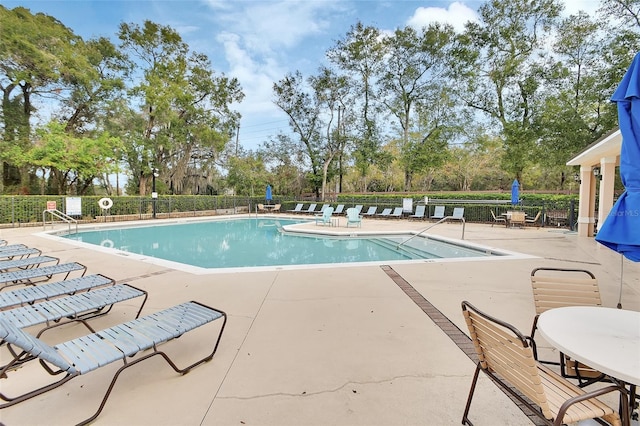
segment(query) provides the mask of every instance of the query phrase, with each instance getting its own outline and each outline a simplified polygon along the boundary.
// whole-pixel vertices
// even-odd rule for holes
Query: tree
[[[0,192],[4,191],[4,185],[21,185],[23,191],[27,190],[31,176],[29,164],[22,162],[19,170],[15,162],[16,158],[11,155],[17,151],[24,152],[30,148],[32,132],[31,125],[31,117],[37,110],[35,98],[57,99],[70,80],[84,76],[90,79],[94,71],[84,56],[77,54],[83,43],[82,39],[53,17],[40,13],[32,15],[28,9],[20,7],[9,10],[0,5],[0,85],[2,96],[2,116],[3,134],[0,152],[0,170],[2,174],[0,185]]]
[[[428,152],[428,147],[432,142],[436,145],[443,142],[442,133],[452,116],[439,107],[452,107],[451,102],[446,106],[447,100],[444,78],[448,70],[447,59],[454,36],[453,27],[433,24],[419,32],[410,27],[396,30],[393,36],[385,38],[384,43],[386,55],[380,81],[382,101],[391,115],[396,119],[401,131],[401,144],[400,151],[404,169],[405,179],[404,190],[408,191],[411,187],[412,174],[424,167],[416,159],[416,154]],[[417,111],[420,107],[422,114],[421,121],[417,117]],[[442,113],[430,114],[431,109],[438,110]],[[412,131],[420,136],[412,138]]]
[[[457,52],[454,72],[464,86],[458,93],[466,105],[485,114],[495,124],[499,124],[504,142],[505,154],[502,159],[503,168],[519,178],[527,165],[532,160],[537,136],[532,126],[532,119],[536,106],[536,96],[539,90],[541,68],[536,59],[544,47],[543,43],[549,35],[561,10],[561,5],[555,0],[524,0],[516,2],[496,0],[490,0],[479,8],[480,22],[467,22],[463,35],[459,36],[460,48]]]
[[[145,21],[142,27],[132,24],[121,24],[119,34],[122,49],[127,52],[138,66],[140,78],[129,93],[142,107],[138,119],[128,120],[128,123],[140,125],[133,132],[141,138],[128,140],[133,144],[124,154],[131,171],[138,181],[140,195],[147,193],[147,184],[153,168],[159,169],[160,178],[173,193],[180,193],[190,186],[198,186],[201,181],[207,182],[214,173],[216,155],[222,151],[237,127],[240,114],[231,110],[230,105],[235,102],[241,102],[243,95],[238,80],[216,75],[213,71],[209,60],[204,54],[192,53],[176,31],[169,27]],[[123,133],[132,130],[121,129]]]

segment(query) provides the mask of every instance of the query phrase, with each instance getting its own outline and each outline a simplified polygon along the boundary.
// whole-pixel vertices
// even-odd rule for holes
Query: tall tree
[[[468,22],[460,39],[461,48],[455,62],[458,66],[454,72],[465,82],[459,94],[466,105],[483,113],[500,127],[505,146],[505,154],[502,159],[503,168],[519,178],[532,157],[537,137],[532,125],[541,72],[537,56],[541,52],[562,8],[557,0],[523,0],[519,1],[491,0],[479,8],[480,21]]]
[[[411,138],[412,129],[419,127],[416,110],[422,104],[424,113],[430,108],[436,109],[447,96],[443,96],[442,90],[445,86],[444,79],[448,71],[447,58],[451,49],[454,36],[453,27],[446,25],[432,24],[418,32],[410,27],[396,30],[393,36],[385,38],[385,59],[380,81],[383,103],[397,122],[401,130],[401,154],[404,161],[405,182],[404,187],[405,191],[410,190],[412,177],[417,163],[413,161],[417,152],[421,151],[430,139],[439,140],[442,123],[435,120],[430,122],[423,119],[421,125],[422,129],[421,136],[415,140]]]

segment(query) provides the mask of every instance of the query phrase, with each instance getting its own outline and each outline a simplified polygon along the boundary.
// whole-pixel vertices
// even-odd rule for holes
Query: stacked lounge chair
[[[28,258],[3,261],[5,270],[18,268],[0,275],[0,282],[5,284],[0,290],[10,285],[25,285],[10,291],[0,291],[0,343],[4,343],[9,350],[9,362],[0,368],[0,380],[16,380],[21,382],[20,389],[27,388],[34,372],[30,371],[28,377],[13,377],[24,375],[18,367],[36,359],[44,372],[61,378],[44,386],[38,379],[31,389],[19,395],[9,396],[0,381],[0,409],[10,407],[56,388],[77,376],[85,374],[117,361],[124,363],[116,370],[99,406],[93,415],[78,424],[86,424],[96,419],[103,409],[120,374],[127,369],[159,354],[178,374],[185,374],[195,367],[212,359],[218,348],[226,323],[226,313],[195,301],[186,302],[142,317],[140,315],[148,296],[147,292],[127,284],[116,284],[114,280],[101,274],[85,275],[86,267],[76,262],[33,268],[39,262],[59,260],[43,255],[42,259]],[[212,351],[186,367],[179,368],[166,353],[159,350],[158,346],[197,328],[214,322],[220,324],[214,338]],[[142,297],[142,302],[133,320],[95,332],[86,320],[95,316],[107,314],[116,303],[132,299]],[[44,331],[70,321],[81,321],[91,334],[51,346],[39,338]],[[63,280],[42,284],[32,278],[50,278],[57,274],[65,274]],[[44,323],[48,325],[33,336],[24,329]],[[82,269],[82,276],[68,280],[69,273]],[[10,251],[30,249],[27,247],[12,247]]]

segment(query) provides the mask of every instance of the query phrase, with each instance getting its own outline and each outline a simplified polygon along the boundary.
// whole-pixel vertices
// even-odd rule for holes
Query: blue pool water
[[[410,235],[360,238],[352,237],[342,238],[293,234],[282,232],[282,226],[301,222],[293,220],[266,219],[234,219],[152,226],[130,227],[86,231],[64,236],[69,239],[119,250],[204,268],[223,268],[368,262],[467,257],[485,257],[497,254],[477,249],[422,237],[413,238],[399,249],[398,244],[408,239]]]

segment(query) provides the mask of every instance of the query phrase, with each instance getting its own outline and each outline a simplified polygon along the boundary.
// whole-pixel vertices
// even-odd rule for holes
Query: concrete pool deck
[[[592,240],[561,229],[540,228],[512,229],[484,224],[465,224],[465,241],[531,255],[527,258],[486,261],[407,263],[379,266],[359,266],[195,275],[123,256],[80,247],[38,235],[42,227],[0,229],[0,238],[39,248],[45,254],[85,264],[89,273],[99,273],[150,291],[143,315],[191,299],[225,310],[230,318],[215,358],[184,376],[178,376],[160,359],[148,360],[123,374],[95,425],[449,425],[460,424],[475,364],[440,326],[392,279],[395,273],[453,324],[466,333],[459,302],[465,300],[529,333],[534,313],[529,278],[532,268],[543,266],[586,268],[598,277],[604,306],[616,307],[620,285],[620,256]],[[0,411],[0,421],[6,425],[75,424],[94,413],[112,376],[119,365],[113,364],[72,380],[47,394]],[[469,418],[477,425],[528,425],[531,420],[487,378],[481,377]],[[211,349],[212,336],[197,330],[161,347],[183,365]],[[326,231],[362,232],[419,230],[428,225],[418,221],[365,219],[362,228],[343,228],[326,227]],[[624,260],[623,308],[640,311],[640,271],[637,264]],[[134,302],[117,305],[110,314],[92,321],[97,329],[134,318]],[[33,363],[12,374],[22,379],[0,383],[3,393],[31,383],[39,366]],[[446,222],[431,229],[428,233],[449,238],[461,238],[462,225]],[[76,326],[67,326],[50,338],[60,341],[86,333]],[[548,357],[552,349],[540,341]],[[308,229],[323,229],[310,223]],[[8,355],[0,350],[3,362]]]

